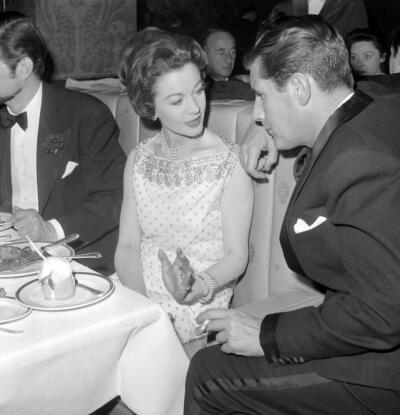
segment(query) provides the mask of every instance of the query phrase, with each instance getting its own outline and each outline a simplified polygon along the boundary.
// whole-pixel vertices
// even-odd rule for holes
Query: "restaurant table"
[[[0,415],[87,415],[119,395],[128,407],[139,415],[180,415],[183,410],[184,383],[188,364],[188,360],[168,318],[159,305],[123,286],[115,274],[110,277],[115,285],[115,291],[105,300],[88,307],[65,311],[34,311],[26,318],[0,326],[16,329],[22,329],[24,333],[16,335],[0,331]],[[5,288],[8,295],[13,295],[19,286],[37,277],[0,278],[0,286]],[[73,262],[74,271],[85,272],[91,271],[77,262]]]

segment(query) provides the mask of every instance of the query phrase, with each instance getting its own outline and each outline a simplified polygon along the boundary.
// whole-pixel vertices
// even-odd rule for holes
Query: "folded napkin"
[[[297,234],[313,229],[325,222],[328,218],[321,216],[320,216],[310,225],[308,225],[304,220],[299,218],[294,226],[294,232]]]

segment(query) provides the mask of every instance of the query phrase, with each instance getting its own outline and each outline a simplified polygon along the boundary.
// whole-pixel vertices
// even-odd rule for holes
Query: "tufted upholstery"
[[[322,295],[306,284],[287,267],[279,241],[279,235],[282,222],[290,197],[295,185],[292,171],[295,154],[288,154],[280,157],[279,163],[267,181],[254,181],[255,203],[249,241],[249,263],[245,274],[236,286],[232,307],[240,307],[252,314],[260,316],[272,312],[289,310],[307,305],[315,305],[322,301]],[[239,100],[220,100],[210,102],[206,119],[207,126],[220,135],[231,139],[240,145],[252,120],[252,111],[253,103]],[[133,110],[126,95],[113,95],[91,92],[109,106],[115,117],[120,129],[120,143],[127,154],[137,146],[138,142],[154,135],[159,127],[156,123],[150,123],[142,121]]]

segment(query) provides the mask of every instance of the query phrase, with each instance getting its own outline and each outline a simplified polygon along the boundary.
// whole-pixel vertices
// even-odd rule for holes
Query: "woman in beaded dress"
[[[248,239],[253,203],[252,182],[239,163],[239,147],[204,127],[205,99],[202,71],[205,64],[203,51],[192,38],[156,30],[144,31],[137,36],[135,44],[126,56],[121,72],[121,78],[126,87],[133,108],[140,116],[159,120],[162,128],[155,136],[141,143],[128,157],[124,177],[124,195],[120,223],[120,233],[115,259],[116,269],[122,283],[159,303],[170,316],[178,336],[188,351],[193,345],[193,340],[201,336],[195,317],[206,308],[228,308],[231,299],[233,285],[246,268],[248,256]],[[198,340],[194,349],[200,347]]]

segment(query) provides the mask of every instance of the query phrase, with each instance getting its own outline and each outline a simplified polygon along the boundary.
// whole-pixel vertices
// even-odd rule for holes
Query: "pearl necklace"
[[[180,158],[191,151],[195,147],[199,140],[199,137],[189,139],[187,143],[176,146],[169,147],[166,142],[163,129],[161,129],[161,148],[163,153],[167,159],[171,160],[175,160]]]

